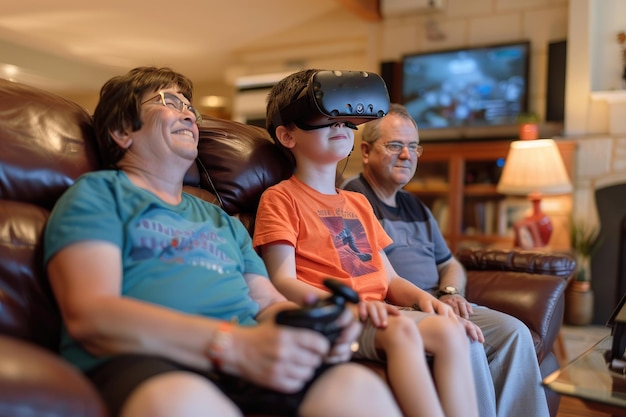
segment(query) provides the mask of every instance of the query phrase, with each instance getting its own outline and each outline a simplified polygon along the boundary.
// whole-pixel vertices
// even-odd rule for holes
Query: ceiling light
[[[227,99],[222,96],[211,95],[207,96],[200,97],[200,106],[210,108],[222,108],[226,107],[227,103]]]

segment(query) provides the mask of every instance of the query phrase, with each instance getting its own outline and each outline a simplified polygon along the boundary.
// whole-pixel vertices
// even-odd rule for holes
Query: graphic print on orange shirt
[[[322,222],[326,225],[334,238],[333,241],[341,262],[342,269],[352,276],[360,276],[377,271],[375,267],[371,265],[372,251],[362,224],[358,219],[347,219],[337,216],[321,217]]]

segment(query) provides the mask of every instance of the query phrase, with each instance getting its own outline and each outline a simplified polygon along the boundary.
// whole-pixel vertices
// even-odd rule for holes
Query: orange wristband
[[[233,342],[232,331],[232,322],[222,321],[219,325],[207,347],[206,353],[215,370],[221,370],[223,362],[223,355],[226,350],[231,348]]]

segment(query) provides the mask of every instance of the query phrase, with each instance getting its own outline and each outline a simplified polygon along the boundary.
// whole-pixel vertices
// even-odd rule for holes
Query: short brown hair
[[[193,91],[193,85],[190,79],[166,67],[161,68],[153,67],[138,67],[123,75],[114,77],[105,83],[100,91],[100,98],[94,113],[94,128],[102,159],[106,167],[114,169],[126,151],[114,141],[109,132],[131,128],[133,132],[142,128],[141,116],[141,99],[145,93],[173,86],[179,89],[179,92],[191,102]]]
[[[295,101],[307,87],[310,79],[320,69],[304,69],[287,76],[274,85],[269,93],[267,98],[266,117],[266,128],[271,137],[277,142],[275,131],[278,126],[274,125],[274,120],[283,108]]]

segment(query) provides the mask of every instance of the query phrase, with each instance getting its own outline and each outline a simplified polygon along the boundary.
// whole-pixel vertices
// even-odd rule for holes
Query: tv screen
[[[402,60],[402,102],[417,122],[421,132],[425,129],[445,129],[483,127],[514,126],[518,113],[527,111],[528,98],[530,45],[528,41],[521,42],[405,55]]]

